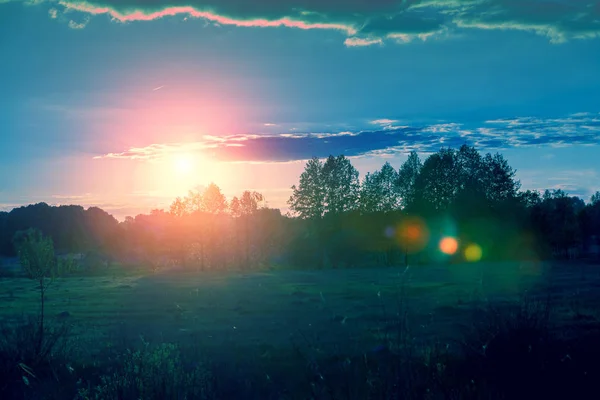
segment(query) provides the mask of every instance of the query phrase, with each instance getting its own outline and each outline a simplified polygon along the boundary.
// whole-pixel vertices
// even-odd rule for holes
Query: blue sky
[[[188,189],[214,181],[230,196],[249,188],[263,191],[272,206],[283,207],[307,157],[342,153],[350,156],[363,175],[389,160],[397,168],[411,149],[426,154],[443,146],[476,145],[481,152],[502,152],[516,169],[525,189],[562,188],[587,200],[600,185],[600,1],[489,0],[279,1],[246,2],[241,0],[171,1],[37,1],[0,0],[0,208],[9,209],[16,205],[40,201],[101,206],[121,218],[165,206]]]

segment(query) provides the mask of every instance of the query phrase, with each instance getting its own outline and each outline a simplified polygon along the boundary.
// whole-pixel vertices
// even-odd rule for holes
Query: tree
[[[483,160],[485,169],[484,180],[486,197],[493,202],[500,202],[516,198],[520,189],[521,185],[519,181],[515,179],[516,172],[508,163],[501,154],[497,153],[493,156],[488,153]]]
[[[322,218],[325,212],[325,188],[322,170],[323,170],[323,163],[315,157],[308,161],[303,172],[300,177],[298,186],[294,185],[291,188],[293,193],[288,202],[291,211],[303,219],[318,219]]]
[[[293,193],[288,202],[291,211],[303,219],[311,220],[309,235],[313,235],[316,246],[316,251],[319,255],[319,266],[323,265],[325,254],[324,242],[326,238],[323,219],[326,215],[329,222],[338,223],[340,214],[357,209],[360,188],[359,173],[345,156],[341,155],[337,157],[329,156],[324,164],[316,157],[308,161],[304,171],[301,175],[298,187],[292,186]],[[330,223],[329,230],[336,229]]]
[[[415,185],[422,168],[422,164],[418,155],[414,150],[409,155],[408,159],[402,164],[398,173],[398,184],[397,184],[401,205],[405,208],[409,207],[415,203],[416,199]]]
[[[263,195],[255,191],[244,191],[240,199],[236,197],[233,198],[230,206],[232,216],[237,219],[243,226],[243,232],[245,264],[246,268],[248,268],[250,264],[251,243],[250,242],[250,227],[253,223],[254,217],[259,208],[259,204],[264,201]],[[238,234],[239,230],[236,230],[236,236],[239,238]]]
[[[594,195],[591,196],[590,200],[590,204],[594,206],[598,204],[600,204],[600,191],[596,191]]]
[[[397,210],[401,207],[401,200],[399,190],[399,178],[398,173],[387,161],[379,171],[366,175],[361,186],[360,197],[360,207],[362,211],[368,213],[383,212],[385,213]]]
[[[446,210],[452,204],[459,189],[460,170],[455,150],[449,149],[441,149],[437,153],[433,154],[426,159],[414,183],[414,198],[412,204],[416,203],[420,208],[424,208],[429,211],[435,211]]]
[[[323,177],[322,182],[325,190],[324,197],[326,208],[325,213],[338,214],[356,209],[358,205],[359,193],[360,187],[359,174],[356,169],[346,157],[342,155],[335,157],[330,155],[323,165],[322,172]]]
[[[45,299],[47,290],[57,277],[66,272],[70,265],[64,262],[59,262],[55,256],[53,242],[51,238],[43,235],[39,230],[29,229],[30,230],[17,232],[14,237],[14,242],[21,265],[28,277],[37,282],[40,295],[40,313],[38,325],[38,333],[36,346],[35,350],[36,356],[42,358],[46,356],[50,350],[45,344]]]
[[[519,191],[518,196],[520,200],[525,206],[530,208],[536,206],[540,204],[542,200],[541,195],[538,191],[534,190],[527,190],[524,192],[520,192]]]
[[[227,204],[226,197],[222,193],[220,188],[214,183],[210,183],[208,187],[204,191],[202,195],[201,206],[202,210],[211,214],[220,214],[224,213],[227,209]]]
[[[232,216],[232,217],[237,218],[241,216],[242,212],[241,208],[240,201],[237,196],[234,196],[231,201],[229,205],[230,212]]]
[[[264,201],[264,198],[262,194],[255,191],[249,192],[251,191],[244,191],[239,202],[240,202],[240,210],[242,215],[253,215],[258,209],[260,203]]]

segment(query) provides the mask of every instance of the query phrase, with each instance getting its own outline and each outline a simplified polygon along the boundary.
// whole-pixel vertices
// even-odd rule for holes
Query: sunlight
[[[191,155],[187,154],[182,154],[174,157],[174,166],[175,172],[179,175],[187,175],[191,173],[194,169],[195,165],[194,159]]]

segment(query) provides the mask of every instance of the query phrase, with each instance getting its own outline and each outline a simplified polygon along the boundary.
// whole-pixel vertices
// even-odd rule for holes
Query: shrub
[[[136,351],[128,350],[117,360],[117,367],[112,373],[102,376],[99,383],[93,387],[79,388],[77,400],[130,399],[160,400],[177,399],[192,399],[205,400],[214,399],[213,377],[207,366],[201,363],[185,363],[181,356],[178,346],[168,343],[164,343],[154,347],[144,340],[142,348]]]
[[[50,379],[58,379],[58,375],[67,371],[65,365],[70,326],[66,324],[46,324],[41,332],[39,328],[39,322],[37,318],[30,317],[15,323],[5,323],[0,330],[0,391],[5,399],[16,398],[30,398],[30,391],[36,389],[39,385],[43,385]]]

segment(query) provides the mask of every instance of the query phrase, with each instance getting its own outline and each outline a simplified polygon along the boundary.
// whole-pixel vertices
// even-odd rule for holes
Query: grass
[[[225,396],[243,398],[304,398],[293,394],[303,393],[314,398],[379,398],[393,389],[403,393],[423,393],[425,385],[443,392],[449,382],[465,391],[470,382],[451,377],[473,374],[491,388],[499,385],[480,374],[510,362],[494,355],[495,364],[465,345],[481,346],[487,335],[520,330],[522,325],[503,326],[502,317],[511,321],[528,321],[526,312],[507,308],[511,304],[531,304],[544,298],[553,312],[552,321],[531,334],[537,341],[543,334],[561,342],[545,349],[549,359],[564,358],[555,347],[573,346],[573,338],[596,334],[599,297],[593,294],[600,284],[600,273],[588,265],[585,277],[579,269],[567,264],[547,264],[531,265],[499,263],[414,267],[407,270],[390,268],[312,271],[277,271],[243,274],[165,272],[157,274],[123,273],[116,268],[101,276],[77,276],[61,279],[48,291],[47,314],[59,322],[68,322],[72,327],[69,337],[79,345],[75,361],[81,371],[105,365],[82,394],[92,398],[98,385],[117,387],[147,385],[142,377],[134,377],[128,382],[115,383],[109,366],[128,364],[120,358],[127,354],[137,361],[144,360],[125,350],[140,342],[140,335],[157,346],[143,354],[169,352],[171,358],[190,353],[189,348],[195,348],[199,358],[213,361],[213,389]],[[37,294],[34,283],[26,279],[12,277],[0,280],[0,320],[9,321],[37,311]],[[431,360],[414,365],[398,364],[398,358]],[[473,367],[457,373],[465,365],[451,361],[460,356]],[[192,369],[176,372],[179,377],[195,374]],[[405,381],[396,383],[399,375],[411,377]],[[502,349],[501,339],[495,339],[495,348]],[[484,391],[482,384],[476,383],[477,394]],[[539,310],[528,310],[534,316],[542,315]],[[585,352],[580,349],[577,357],[584,358]],[[177,347],[160,348],[170,343]],[[514,343],[510,337],[504,342]]]

